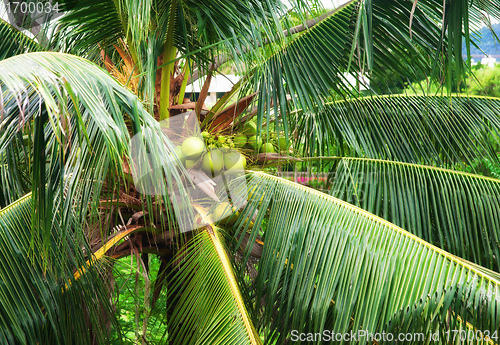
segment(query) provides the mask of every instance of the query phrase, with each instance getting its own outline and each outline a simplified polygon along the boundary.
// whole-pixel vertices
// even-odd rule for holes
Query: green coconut
[[[243,155],[236,151],[230,151],[224,155],[224,165],[226,169],[228,172],[235,171],[240,171],[245,169],[246,167],[246,159]]]
[[[247,136],[251,136],[256,134],[257,132],[257,127],[256,123],[252,122],[247,122],[244,127],[243,134],[244,132]]]
[[[246,136],[242,134],[239,134],[234,137],[233,142],[235,146],[240,148],[244,146],[247,142],[247,138]]]
[[[265,143],[261,146],[260,151],[264,153],[275,153],[274,147],[271,142],[266,142],[268,143]]]
[[[187,158],[192,160],[197,159],[202,155],[205,150],[205,145],[202,139],[198,137],[189,137],[183,142],[182,147],[182,151],[186,157]]]
[[[248,138],[248,144],[250,144],[253,148],[254,150],[258,151],[260,148],[262,144],[262,139],[258,138],[256,137],[258,136],[253,135]]]
[[[181,162],[181,163],[185,163],[186,157],[182,150],[182,147],[180,145],[175,147],[175,152],[178,158]]]
[[[278,146],[280,149],[281,150],[285,150],[289,147],[289,143],[287,142],[285,137],[280,137],[278,140]]]
[[[198,162],[198,160],[196,159],[192,160],[194,159],[186,159],[185,163],[185,167],[188,169],[194,167]]]
[[[202,170],[210,176],[215,175],[223,169],[224,165],[224,159],[221,151],[217,149],[215,149],[205,154],[202,161]]]

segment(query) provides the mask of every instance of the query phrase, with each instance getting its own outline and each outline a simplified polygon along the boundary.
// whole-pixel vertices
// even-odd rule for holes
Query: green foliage
[[[262,310],[259,325],[268,343],[284,343],[292,330],[300,329],[304,332],[321,332],[328,329],[341,333],[362,329],[372,332],[424,332],[428,337],[430,329],[442,333],[448,328],[459,329],[465,322],[496,331],[500,321],[498,315],[499,289],[498,273],[471,264],[436,247],[386,221],[350,204],[279,178],[256,172],[252,174],[250,188],[257,188],[247,208],[251,213],[258,207],[258,217],[269,212],[269,222],[266,231],[265,246],[259,264],[258,275],[253,286],[257,301],[266,301],[256,305],[257,312]],[[250,236],[255,236],[260,229],[255,225]],[[484,292],[479,294],[469,292],[479,287]]]
[[[286,26],[308,19],[309,3],[297,0],[292,4],[299,15],[288,21],[286,10],[279,1],[109,0],[64,0],[62,6],[71,12],[61,20],[53,49],[61,52],[22,54],[40,47],[5,25],[1,27],[0,55],[10,58],[0,61],[0,204],[0,318],[0,342],[27,344],[104,344],[108,342],[140,342],[142,321],[147,320],[144,342],[168,342],[172,344],[252,344],[289,342],[292,329],[307,332],[365,330],[369,332],[441,332],[466,326],[498,333],[500,322],[500,274],[488,269],[500,267],[499,226],[500,180],[477,175],[486,163],[492,176],[499,172],[500,98],[405,95],[361,98],[343,83],[343,72],[369,72],[381,79],[397,76],[412,81],[425,76],[457,90],[464,69],[461,55],[463,34],[469,45],[469,29],[481,21],[482,10],[500,19],[499,1],[435,1],[352,0],[314,26],[295,35],[286,35]],[[331,193],[345,201],[265,173],[249,172],[244,178],[250,185],[238,192],[251,196],[233,225],[202,224],[204,212],[197,204],[199,230],[180,235],[167,190],[187,180],[186,170],[171,169],[173,146],[154,117],[157,97],[157,74],[166,72],[160,86],[170,86],[174,57],[179,56],[181,66],[190,60],[202,72],[220,53],[233,59],[230,64],[245,75],[238,96],[257,93],[250,108],[257,118],[256,129],[283,133],[304,156],[301,168],[307,168],[309,160],[337,160],[339,164],[330,168],[338,175]],[[114,265],[115,292],[108,289],[105,261],[92,261],[92,253],[127,226],[125,214],[134,210],[129,220],[149,227],[148,232],[128,234],[120,255],[154,252],[169,260],[167,279],[158,281],[158,263],[151,259],[149,275],[132,260],[132,266]],[[94,57],[118,44],[129,52],[128,62],[137,73],[138,96],[131,93],[91,61],[62,52]],[[151,172],[149,163],[160,167],[158,196],[137,195],[141,182],[131,180],[128,171],[134,164]],[[139,133],[150,156],[140,162],[131,160],[130,137]],[[160,300],[151,311],[154,281],[164,284]],[[106,208],[101,198],[119,199],[115,208]],[[258,260],[258,268],[252,277],[246,270]],[[190,201],[184,190],[179,190],[185,205]],[[110,311],[114,296],[117,312]],[[120,62],[114,53],[111,62]],[[470,169],[473,175],[458,171]],[[358,179],[360,172],[369,178]]]
[[[475,70],[475,78],[469,78],[467,85],[467,93],[473,95],[478,95],[494,97],[500,97],[500,64],[497,64],[494,68],[485,67]]]
[[[500,64],[498,64],[493,67],[484,66],[479,63],[473,67],[471,76],[466,81],[466,85],[461,86],[460,93],[464,95],[472,95],[494,97],[500,97]],[[413,82],[403,91],[408,94],[414,94],[421,95],[425,94],[432,95],[440,95],[447,94],[449,90],[446,86],[435,82],[431,82],[428,80],[423,80],[419,82]],[[451,92],[457,92],[457,88],[453,88]]]
[[[487,158],[480,158],[482,159],[477,159],[472,162],[463,170],[470,173],[474,173],[489,177],[492,177],[500,180],[500,166],[494,162],[493,162]]]
[[[406,88],[403,93],[410,95],[443,95],[447,94],[447,88],[442,85],[435,82],[432,82],[428,80],[424,80],[416,82],[410,83]]]
[[[142,338],[143,325],[145,315],[147,315],[147,333],[143,337],[151,344],[160,344],[165,341],[167,334],[167,320],[164,312],[167,307],[167,301],[166,294],[162,293],[156,302],[155,307],[151,309],[153,298],[154,285],[150,286],[148,292],[148,304],[149,308],[146,311],[145,300],[145,273],[141,264],[139,269],[135,255],[117,260],[113,262],[114,292],[113,301],[118,322],[122,331],[122,334],[117,333],[117,329],[112,329],[111,340],[111,344],[135,344],[142,341],[136,339],[136,330]],[[156,256],[151,256],[149,262],[149,277],[153,278],[158,276],[160,267],[160,262]],[[136,321],[136,312],[138,316],[138,324]]]
[[[305,17],[303,13],[298,13],[294,11],[289,12],[287,17],[286,20],[293,26],[295,26],[300,25],[304,23],[304,21],[310,20],[321,16],[327,14],[325,13],[330,12],[326,9],[312,9],[309,14],[308,12]]]

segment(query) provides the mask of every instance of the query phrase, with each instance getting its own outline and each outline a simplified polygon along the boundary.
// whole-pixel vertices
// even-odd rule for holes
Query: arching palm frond
[[[51,234],[54,250],[51,265],[47,267],[47,259],[44,255],[45,251],[38,237],[33,238],[31,218],[33,207],[31,195],[27,195],[0,211],[0,281],[0,342],[4,344],[33,344],[42,343],[61,344],[77,343],[82,344],[105,343],[107,338],[105,323],[117,327],[117,322],[112,312],[109,302],[109,290],[105,283],[105,266],[100,264],[93,265],[79,281],[74,281],[73,271],[85,262],[81,250],[82,242],[71,234],[64,234],[59,226],[54,226],[54,230]],[[64,248],[58,245],[61,237],[67,238]]]
[[[34,40],[30,38],[23,33],[19,31],[11,25],[4,20],[0,19],[0,35],[1,39],[0,44],[0,61],[13,56],[24,53],[37,51],[41,51],[46,50]]]
[[[262,231],[264,240],[263,250],[254,284],[255,290],[256,310],[262,310],[260,329],[266,334],[266,342],[282,343],[293,336],[293,330],[303,333],[321,333],[326,330],[341,334],[363,330],[372,334],[390,332],[396,337],[399,332],[422,332],[426,336],[438,332],[443,340],[447,330],[472,328],[499,334],[499,274],[469,263],[430,244],[410,233],[368,212],[333,197],[279,178],[255,172],[250,181],[251,198],[245,212],[251,212],[258,208],[258,219],[268,212],[269,220],[266,227],[253,226],[250,239]],[[314,343],[322,343],[317,338]]]
[[[180,252],[179,259],[175,264],[170,285],[171,294],[173,299],[171,310],[169,338],[172,344],[247,344],[256,345],[262,343],[260,338],[247,311],[240,289],[239,284],[234,273],[231,261],[228,255],[219,229],[210,226],[195,236],[185,249]],[[179,271],[175,271],[178,267]]]
[[[143,108],[136,96],[124,89],[105,72],[86,60],[68,55],[56,53],[33,53],[11,58],[0,62],[0,82],[4,91],[4,104],[12,105],[4,110],[0,143],[2,155],[13,142],[15,135],[31,119],[35,120],[33,128],[35,132],[33,149],[39,149],[40,156],[33,156],[33,167],[41,167],[34,170],[33,190],[45,191],[47,182],[51,193],[58,196],[54,203],[67,211],[77,209],[80,217],[84,217],[91,201],[99,197],[103,179],[112,168],[120,177],[124,174],[123,169],[124,157],[129,157],[129,143],[132,133],[138,133],[143,129],[157,131],[157,136],[145,135],[146,145],[155,148],[155,158],[164,169],[166,176],[164,190],[180,178],[176,169],[170,169],[171,164],[169,142],[161,133],[158,123]],[[130,117],[132,128],[128,129],[125,118]],[[37,128],[43,135],[36,135]],[[40,120],[40,127],[35,123]]]
[[[499,141],[500,120],[498,116],[500,99],[472,96],[410,96],[399,95],[393,96],[368,97],[325,104],[325,111],[314,113],[297,113],[295,126],[298,130],[298,141],[304,141],[305,157],[315,154],[328,156],[347,155],[378,159],[385,159],[442,166],[465,162],[470,163],[477,157],[485,157],[494,162],[499,162],[494,150]],[[326,142],[333,146],[327,149]]]
[[[0,149],[2,185],[0,189],[5,196],[4,203],[12,205],[1,210],[0,221],[6,223],[0,251],[14,260],[11,266],[7,258],[1,272],[3,281],[17,281],[20,273],[35,280],[43,280],[45,271],[54,270],[48,278],[52,279],[47,288],[61,293],[51,297],[42,286],[37,290],[29,291],[27,286],[17,289],[12,286],[6,287],[12,296],[5,293],[1,310],[3,319],[14,320],[26,316],[26,324],[16,329],[16,322],[6,322],[5,334],[22,343],[72,343],[76,328],[95,327],[96,334],[102,332],[102,339],[106,338],[103,320],[98,313],[101,307],[109,308],[109,295],[96,293],[104,290],[102,277],[95,277],[100,272],[99,265],[91,267],[82,282],[83,286],[68,284],[75,270],[86,265],[92,251],[86,237],[85,226],[99,217],[98,202],[105,186],[108,197],[119,192],[119,186],[127,181],[124,164],[129,162],[131,134],[144,132],[143,139],[153,158],[162,168],[161,173],[165,178],[157,182],[165,193],[156,200],[165,203],[164,220],[173,232],[176,228],[173,214],[166,190],[179,181],[181,172],[172,168],[173,157],[171,151],[172,145],[162,132],[157,121],[146,111],[134,95],[122,87],[100,68],[81,58],[59,53],[31,53],[13,57],[0,62],[0,81],[3,101],[0,142]],[[32,191],[28,202],[23,202],[22,214],[15,216],[9,210],[17,209],[17,197],[28,190]],[[66,285],[70,286],[78,296],[62,293]],[[31,137],[31,143],[19,138],[20,133]],[[20,146],[25,150],[24,154],[12,155]],[[95,341],[89,338],[78,339],[79,344]],[[101,235],[105,237],[111,229],[106,228]],[[89,306],[89,311],[81,307],[80,303]],[[38,260],[33,268],[30,260]],[[59,299],[50,304],[49,298]],[[78,312],[71,312],[72,308],[79,308]],[[30,252],[35,250],[37,255],[31,256]],[[148,206],[153,207],[150,196]],[[14,241],[8,238],[20,237]]]
[[[462,172],[434,167],[389,161],[347,157],[334,159],[329,180],[330,194],[379,216],[403,228],[421,238],[455,255],[485,267],[498,271],[500,266],[499,258],[500,216],[500,180]]]

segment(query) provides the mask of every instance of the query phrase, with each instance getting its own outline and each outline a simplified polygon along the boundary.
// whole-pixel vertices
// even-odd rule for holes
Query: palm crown
[[[232,1],[147,0],[85,1],[69,0],[60,2],[64,15],[55,23],[46,23],[43,39],[21,32],[0,19],[0,316],[0,343],[108,343],[111,331],[122,333],[111,303],[113,260],[135,254],[147,281],[146,310],[157,309],[166,318],[165,342],[179,344],[277,344],[306,341],[293,334],[352,331],[439,334],[442,344],[459,329],[495,339],[499,326],[499,277],[500,180],[466,170],[481,158],[498,169],[500,99],[459,95],[362,95],[345,82],[345,72],[380,78],[387,69],[410,81],[422,74],[445,85],[460,85],[471,60],[461,58],[462,46],[474,44],[472,31],[490,17],[500,18],[500,6],[494,1],[351,1],[332,11],[315,12],[318,4],[300,0],[291,1],[294,18],[280,1]],[[237,138],[251,122],[256,129],[251,146],[263,138],[279,147],[281,137],[286,143],[279,154],[246,147],[239,150],[249,161],[246,173],[228,182],[243,186],[232,190],[230,200],[245,199],[227,220],[205,217],[216,213],[203,201],[194,200],[183,186],[201,173],[195,161],[191,170],[169,133],[176,115],[187,115],[211,138]],[[329,172],[329,195],[260,171],[260,165],[274,166],[300,160],[304,166]],[[137,164],[129,141],[138,135],[149,156],[145,167],[156,166],[155,193],[143,193],[133,174]],[[243,75],[239,82],[209,110],[203,106],[211,77],[227,66]],[[185,101],[187,84],[206,76],[198,101]],[[187,208],[198,229],[182,232],[179,213]],[[160,257],[160,272],[154,277],[148,270],[149,256]],[[147,342],[147,314],[141,341]],[[179,198],[158,191],[177,190]],[[157,303],[161,295],[167,300],[166,306]],[[213,199],[207,186],[204,197]]]

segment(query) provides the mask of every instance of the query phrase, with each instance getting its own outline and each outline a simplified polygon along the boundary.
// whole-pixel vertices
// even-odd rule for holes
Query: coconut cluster
[[[218,147],[209,143],[208,149],[203,139],[197,136],[186,138],[182,145],[176,146],[176,153],[178,157],[187,169],[192,168],[200,168],[209,176],[214,176],[218,175],[223,171],[227,172],[240,171],[244,170],[246,167],[246,159],[243,155],[236,151],[224,146]]]
[[[242,133],[235,136],[233,142],[236,147],[243,148],[248,148],[253,150],[258,153],[274,153],[278,151],[283,151],[288,149],[290,145],[286,141],[285,137],[280,137],[277,139],[261,140],[263,139],[257,136],[257,127],[256,122],[250,121],[245,124]]]
[[[224,174],[238,173],[246,169],[246,158],[237,149],[252,149],[258,152],[272,153],[278,150],[284,150],[289,148],[283,136],[277,140],[272,139],[264,142],[256,138],[257,128],[254,122],[248,122],[241,134],[233,136],[213,135],[205,131],[198,135],[191,136],[186,138],[175,147],[176,155],[187,169],[198,169],[203,171],[211,178]],[[231,203],[226,201],[218,203],[210,212],[211,219],[223,225],[230,226],[234,225],[240,217],[240,210]],[[240,224],[248,229],[254,227],[255,214],[247,217]],[[253,197],[255,187],[247,190],[246,184],[241,194],[247,196],[250,201]],[[262,196],[260,202],[262,202]]]

